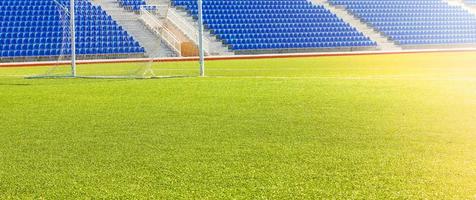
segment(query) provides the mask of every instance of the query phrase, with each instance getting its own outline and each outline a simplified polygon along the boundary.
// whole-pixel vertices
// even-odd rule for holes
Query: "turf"
[[[71,199],[75,198],[164,199],[432,199],[476,199],[476,57],[474,52],[398,55],[361,56],[217,61],[207,62],[207,78],[188,78],[141,80],[94,80],[86,79],[28,80],[21,77],[44,72],[46,68],[9,68],[0,70],[0,199]],[[182,63],[162,63],[153,67],[160,72],[179,68],[189,72],[195,70],[196,62]],[[124,66],[110,66],[82,66],[90,72]]]

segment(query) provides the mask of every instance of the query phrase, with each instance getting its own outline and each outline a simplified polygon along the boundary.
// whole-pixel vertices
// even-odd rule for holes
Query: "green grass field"
[[[137,199],[141,198],[160,199],[412,199],[476,199],[476,52],[463,53],[446,53],[248,60],[212,61],[207,63],[207,72],[209,77],[141,80],[105,80],[83,79],[29,80],[22,77],[44,72],[47,68],[0,68],[0,199],[87,199],[92,198]],[[154,66],[157,71],[180,68],[196,72],[196,62],[182,63],[164,63]],[[90,72],[118,67],[117,65],[85,66]]]

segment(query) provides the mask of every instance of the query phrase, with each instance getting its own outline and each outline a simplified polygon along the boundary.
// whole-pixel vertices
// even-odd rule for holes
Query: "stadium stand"
[[[23,57],[42,57],[59,56],[65,54],[70,54],[70,44],[69,36],[65,38],[65,33],[69,32],[69,25],[65,24],[69,22],[61,13],[59,6],[52,0],[2,0],[0,3],[0,58]],[[144,49],[105,12],[99,7],[86,0],[77,1],[76,10],[77,51],[78,55],[118,55],[122,54],[131,55],[144,55]],[[61,2],[69,6],[69,0],[61,0]]]
[[[476,43],[476,15],[470,13],[459,6],[450,5],[446,2],[441,0],[388,0],[384,1],[378,0],[329,0],[332,4],[344,6],[353,14],[392,40],[397,44],[402,45],[437,45],[460,44],[472,44]]]
[[[209,29],[219,38],[233,50],[238,51],[246,50],[281,49],[332,48],[341,48],[348,47],[352,48],[365,47],[372,47],[377,44],[372,41],[354,28],[344,22],[335,15],[320,5],[315,5],[306,0],[264,0],[260,1],[252,0],[205,0],[203,3],[204,15],[204,24]],[[196,19],[198,12],[196,0],[172,0],[173,6],[184,8]]]

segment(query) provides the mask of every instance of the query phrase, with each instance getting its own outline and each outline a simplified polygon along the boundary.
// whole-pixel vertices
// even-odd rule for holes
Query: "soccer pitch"
[[[461,53],[438,53],[273,59],[207,61],[207,77],[139,80],[57,79],[30,80],[22,77],[44,72],[46,68],[0,68],[0,199],[42,199],[105,198],[134,199],[140,198],[161,199],[458,199],[476,199],[476,52]],[[157,70],[181,67],[192,71],[197,69],[196,62],[162,63],[154,66]],[[102,70],[119,65],[88,66]]]

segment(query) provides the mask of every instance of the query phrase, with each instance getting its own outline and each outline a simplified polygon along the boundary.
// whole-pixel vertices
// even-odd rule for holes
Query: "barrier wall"
[[[347,56],[370,55],[398,54],[409,54],[426,53],[449,52],[475,52],[476,57],[476,48],[467,48],[465,49],[449,49],[427,50],[414,50],[392,51],[373,51],[351,52],[342,52],[320,53],[306,53],[284,54],[274,54],[252,55],[218,56],[208,56],[204,59],[207,61],[218,60],[229,60],[252,59],[288,58],[311,57],[339,56]],[[6,63],[0,63],[0,67],[23,67],[46,66],[62,64],[66,65],[72,63],[69,61],[48,61],[46,62],[28,62]],[[126,63],[141,62],[150,61],[150,58],[134,58],[130,59],[115,59],[93,60],[78,60],[77,63],[80,64],[91,64],[114,63]],[[196,57],[178,57],[162,58],[158,58],[152,59],[156,62],[169,62],[192,61],[197,61],[200,59]]]

